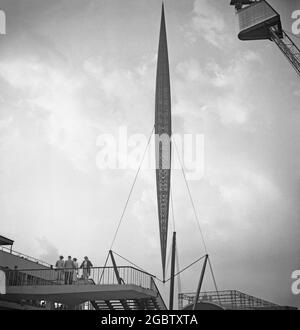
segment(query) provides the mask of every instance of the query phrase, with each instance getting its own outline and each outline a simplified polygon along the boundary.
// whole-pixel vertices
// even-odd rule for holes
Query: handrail
[[[90,268],[81,268],[77,269],[71,268],[59,268],[37,269],[15,269],[17,270],[4,269],[8,283],[6,285],[11,286],[46,285],[48,285],[92,284],[100,285],[107,284],[115,284],[124,285],[118,283],[113,267],[94,267]],[[151,290],[151,280],[154,277],[150,274],[131,266],[118,266],[117,268],[123,284],[130,284],[140,286]]]
[[[66,267],[61,268],[51,267],[53,268],[46,269],[40,268],[42,269],[35,269],[37,268],[29,269],[16,269],[16,271],[21,271],[19,272],[26,271],[42,271],[61,270],[73,270],[76,268],[64,268]],[[154,278],[156,278],[156,276],[152,274],[137,268],[132,266],[117,266],[118,269],[129,268],[130,268],[146,275],[148,275]],[[100,266],[98,267],[92,267],[89,269],[113,269],[113,266]],[[14,270],[9,269],[9,270],[14,271]],[[51,264],[50,266],[52,266]],[[80,269],[79,267],[78,269]]]
[[[14,255],[23,259],[29,261],[43,265],[47,267],[51,267],[52,265],[46,262],[33,257],[27,255],[20,252],[18,252],[9,248],[3,247],[5,246],[0,246],[0,250],[1,250],[6,253]]]

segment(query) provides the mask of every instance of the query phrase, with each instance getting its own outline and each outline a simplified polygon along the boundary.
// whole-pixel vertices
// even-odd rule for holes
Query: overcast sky
[[[80,260],[87,254],[95,265],[103,265],[135,174],[134,170],[100,170],[95,162],[100,149],[96,142],[100,134],[113,134],[117,139],[119,127],[127,127],[129,134],[139,133],[148,136],[153,126],[156,64],[160,19],[161,1],[155,0],[0,0],[0,8],[7,13],[7,35],[0,38],[0,234],[15,240],[15,249],[54,264],[59,254],[76,256]],[[234,9],[229,6],[229,0],[166,0],[165,5],[169,49],[174,133],[204,134],[205,175],[202,179],[189,182],[210,256],[212,261],[219,289],[236,289],[282,304],[299,305],[300,298],[291,294],[291,273],[300,267],[300,184],[299,156],[300,138],[300,82],[298,76],[275,45],[268,41],[241,42],[237,38],[238,31]],[[145,269],[161,277],[161,267],[156,196],[155,172],[144,168],[140,174],[113,249]],[[180,266],[184,267],[202,255],[204,251],[181,172],[177,169],[172,176],[173,196]],[[299,1],[269,0],[281,14],[285,30],[291,31],[291,11],[300,8]],[[195,291],[199,276],[200,264],[182,275],[182,291]],[[204,289],[213,289],[209,274]]]

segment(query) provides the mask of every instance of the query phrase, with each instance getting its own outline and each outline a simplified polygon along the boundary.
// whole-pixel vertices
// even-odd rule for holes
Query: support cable
[[[174,206],[173,199],[173,195],[172,186],[171,189],[171,205],[172,213],[173,227],[173,231],[176,231],[175,219]],[[176,268],[179,273],[180,268],[179,264],[178,247],[178,242],[176,242],[176,254],[175,252]],[[181,292],[182,290],[180,274],[178,274],[178,280],[177,284],[178,288],[178,292]]]
[[[217,296],[218,296],[219,303],[221,303],[220,297],[219,295],[219,291],[217,286],[215,277],[212,266],[210,259],[210,257],[208,257],[208,261],[209,265],[213,280],[216,292],[217,292]]]
[[[201,227],[200,222],[192,196],[188,182],[186,176],[184,169],[182,160],[180,159],[179,152],[175,139],[173,139],[178,159],[180,163],[182,172],[184,179],[188,192],[189,196],[193,209],[195,217],[197,221],[197,225],[201,236],[205,252],[208,255],[207,248],[204,237]],[[214,284],[218,297],[219,301],[220,300],[219,293],[217,286],[216,281],[213,270],[211,262],[209,257],[208,257],[208,261],[213,280]],[[180,272],[175,275],[175,276],[180,274]],[[203,257],[200,259],[201,260]]]
[[[170,271],[169,270],[170,263],[171,259],[172,245],[171,243],[171,249],[170,247],[167,260],[166,267],[166,272]]]
[[[172,220],[173,228],[173,232],[177,231],[176,230],[175,221],[174,210],[173,201],[172,192],[172,188],[170,188],[170,192],[171,206]],[[166,267],[167,265],[166,272],[168,272],[170,264],[171,254],[171,248],[169,251]],[[172,247],[172,244],[171,245]]]
[[[198,228],[200,233],[204,248],[206,254],[208,254],[206,245],[204,237],[200,224],[200,220],[199,220],[195,206],[191,193],[187,180],[186,175],[184,170],[182,161],[180,158],[179,153],[175,139],[173,139],[178,159],[180,163],[182,172],[184,179],[188,192],[189,196],[197,222]]]
[[[199,258],[195,261],[189,265],[187,266],[183,269],[175,274],[174,275],[175,278],[177,276],[186,270],[191,267],[195,264],[207,256],[205,255]],[[169,277],[169,279],[164,282],[167,283],[170,279]]]
[[[112,251],[113,253],[119,257],[132,265],[138,269],[150,275],[155,278],[157,277],[155,276],[150,273],[146,271],[142,268],[137,265],[126,258],[117,253],[118,252]]]
[[[176,231],[175,220],[174,210],[173,197],[172,186],[170,190],[171,190],[170,198],[171,196],[171,205],[172,215],[173,231],[174,232]]]
[[[123,219],[129,202],[131,196],[136,182],[141,168],[146,154],[148,148],[150,144],[151,140],[155,127],[155,125],[152,130],[147,144],[144,152],[140,163],[136,174],[132,185],[127,199],[122,213],[116,230],[111,244],[110,250],[112,250],[113,245],[115,241],[119,230]]]
[[[178,272],[180,269],[179,260],[178,251],[178,247],[176,243],[176,267]],[[180,274],[178,274],[178,292],[181,293],[182,293],[182,289],[181,280]]]

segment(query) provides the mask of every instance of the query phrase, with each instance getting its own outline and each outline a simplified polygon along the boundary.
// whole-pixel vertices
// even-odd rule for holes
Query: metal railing
[[[210,291],[201,293],[198,301],[200,302],[202,301],[214,303],[222,306],[227,309],[279,309],[281,306],[275,304],[267,301],[241,292],[236,290],[226,290],[224,291]],[[191,305],[194,301],[195,293],[181,293],[178,295],[179,301],[179,308],[181,309],[187,305]]]
[[[0,251],[2,251],[6,253],[11,254],[20,258],[27,261],[33,262],[40,265],[48,267],[51,267],[52,265],[48,263],[35,258],[24,254],[13,250],[9,248],[3,247],[5,246],[0,246]]]
[[[17,270],[3,269],[6,275],[7,286],[35,286],[58,285],[80,285],[95,284],[108,285],[119,284],[113,267],[94,267],[89,269],[52,269],[41,269],[37,270],[33,269],[29,270]],[[144,288],[151,289],[151,279],[155,276],[130,266],[119,266],[117,268],[122,284],[130,284],[139,286]]]

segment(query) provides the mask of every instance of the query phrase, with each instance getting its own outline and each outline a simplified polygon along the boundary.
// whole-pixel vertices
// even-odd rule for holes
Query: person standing
[[[81,268],[83,269],[83,277],[84,279],[88,279],[90,275],[91,271],[91,269],[93,266],[93,265],[90,260],[89,260],[87,256],[85,256],[83,261],[80,267]]]
[[[73,274],[73,283],[76,282],[77,282],[78,276],[78,270],[79,266],[77,260],[77,258],[73,258],[74,271]]]
[[[68,256],[68,258],[65,262],[64,264],[65,272],[65,284],[72,284],[73,282],[73,280],[74,264],[71,256]]]
[[[56,262],[55,266],[57,270],[57,281],[59,282],[64,281],[64,263],[65,263],[63,259],[65,258],[62,256],[60,256],[58,261]]]

